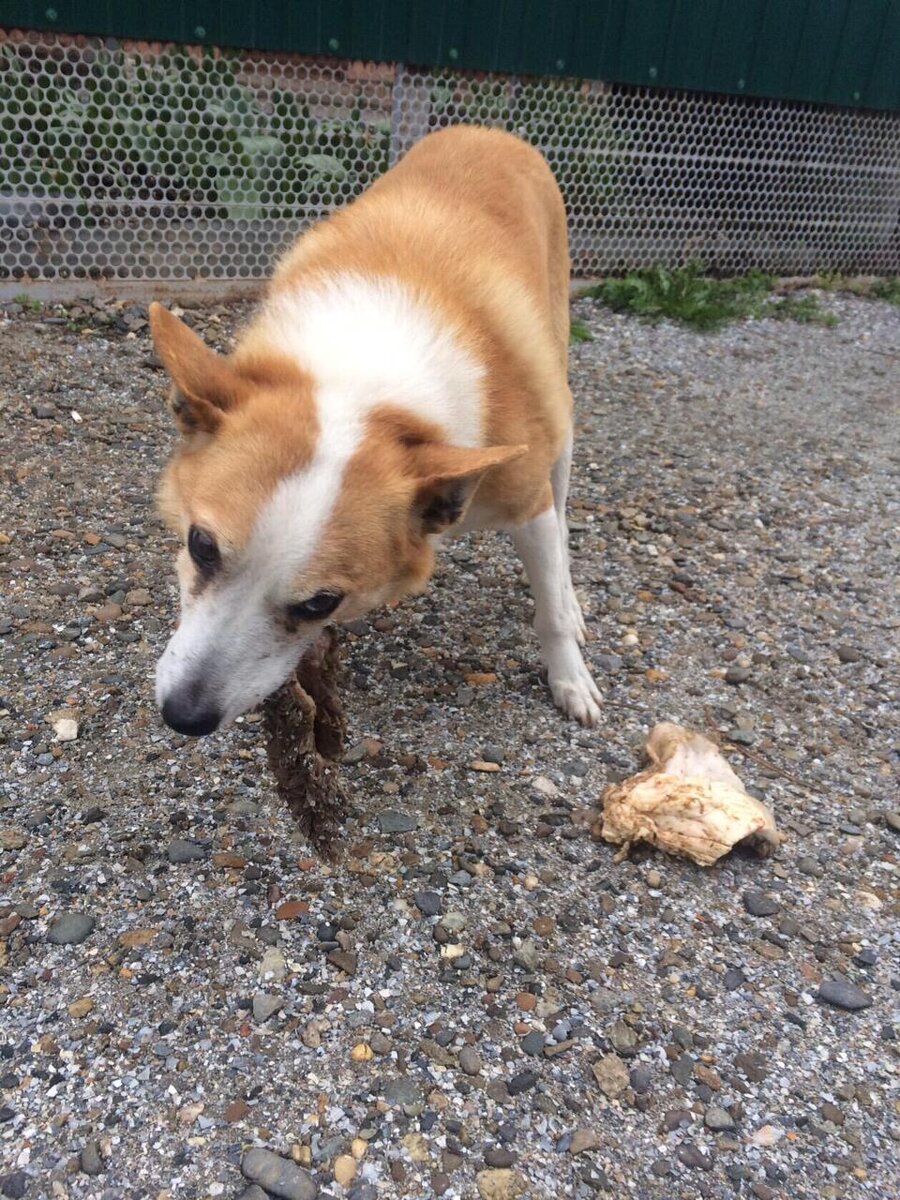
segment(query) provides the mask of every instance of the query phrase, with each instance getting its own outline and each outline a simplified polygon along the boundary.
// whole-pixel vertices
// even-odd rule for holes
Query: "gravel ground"
[[[273,796],[256,719],[192,744],[162,727],[152,703],[152,669],[175,614],[172,544],[152,512],[153,482],[173,436],[140,308],[100,304],[34,313],[0,309],[0,398],[3,426],[0,544],[8,598],[0,622],[0,760],[3,772],[0,925],[0,1191],[4,1197],[351,1197],[588,1197],[879,1200],[900,1193],[898,1058],[896,637],[900,310],[866,300],[827,296],[837,328],[749,321],[709,338],[575,304],[596,338],[571,352],[578,421],[572,505],[574,571],[592,634],[588,654],[608,700],[601,729],[585,733],[558,718],[538,677],[528,595],[506,541],[483,535],[451,544],[429,593],[344,634],[351,747],[345,771],[355,813],[346,859],[331,868],[312,857]],[[739,853],[707,871],[646,849],[615,865],[613,848],[589,840],[576,816],[612,781],[635,772],[647,728],[663,717],[722,734],[741,777],[772,805],[788,841],[772,860]],[[235,307],[187,314],[219,345],[244,312]],[[78,721],[77,739],[60,742],[52,729],[61,716]]]

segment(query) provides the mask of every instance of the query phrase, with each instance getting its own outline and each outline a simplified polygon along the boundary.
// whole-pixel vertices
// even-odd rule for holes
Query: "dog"
[[[564,714],[590,727],[599,720],[601,698],[582,656],[585,627],[570,575],[565,509],[572,456],[573,406],[567,380],[569,329],[569,265],[564,201],[548,165],[536,150],[504,131],[458,126],[429,135],[355,201],[303,234],[280,262],[258,312],[227,357],[212,351],[194,331],[158,303],[148,313],[156,350],[172,381],[171,404],[183,438],[159,485],[159,512],[184,544],[176,562],[181,595],[181,619],[158,664],[155,693],[165,723],[186,736],[205,736],[256,705],[284,682],[326,623],[348,621],[424,588],[434,569],[436,546],[447,533],[484,528],[508,532],[524,565],[535,603],[534,624],[554,701]]]

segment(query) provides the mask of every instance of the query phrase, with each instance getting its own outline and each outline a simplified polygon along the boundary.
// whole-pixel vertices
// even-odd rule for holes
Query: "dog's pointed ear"
[[[416,480],[414,513],[423,533],[438,533],[457,523],[462,517],[474,492],[487,470],[519,458],[527,452],[528,447],[524,445],[481,448],[465,448],[436,443],[424,443],[411,450],[413,475]]]
[[[226,359],[205,344],[198,334],[160,304],[155,302],[149,306],[149,321],[155,348],[173,384],[172,406],[179,428],[186,434],[200,432],[213,433],[220,424],[223,414],[239,401],[240,380]]]

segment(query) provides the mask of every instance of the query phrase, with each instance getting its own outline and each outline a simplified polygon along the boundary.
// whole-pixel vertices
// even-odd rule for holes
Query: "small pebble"
[[[704,1117],[705,1124],[710,1129],[715,1131],[730,1130],[734,1128],[734,1122],[727,1110],[717,1105],[710,1105],[706,1110]]]
[[[422,914],[429,917],[439,915],[442,909],[442,898],[438,893],[430,891],[420,891],[415,894],[414,901],[417,907]]]
[[[861,1010],[870,1007],[873,1002],[870,996],[848,981],[840,978],[824,979],[814,997],[820,1002],[851,1011]]]
[[[756,917],[763,917],[777,914],[780,910],[780,906],[777,901],[758,890],[746,890],[742,896],[744,906],[747,912]]]
[[[539,1077],[537,1073],[531,1070],[527,1070],[519,1073],[512,1077],[507,1083],[507,1088],[510,1095],[517,1096],[531,1089],[536,1083]]]
[[[167,853],[170,864],[185,864],[191,862],[205,860],[208,856],[208,849],[199,843],[194,841],[181,839],[174,839],[168,844]]]
[[[83,1173],[89,1176],[99,1176],[103,1171],[103,1164],[100,1156],[98,1144],[95,1140],[89,1140],[85,1144],[80,1153],[80,1166]]]
[[[255,1021],[260,1024],[265,1022],[283,1007],[283,1001],[282,997],[259,992],[254,995],[252,1005],[253,1016]]]
[[[483,1065],[481,1057],[478,1052],[474,1047],[466,1045],[460,1051],[458,1056],[460,1068],[466,1075],[473,1076],[477,1076],[482,1070]]]
[[[96,925],[96,920],[93,916],[82,913],[66,913],[54,919],[48,930],[47,939],[50,943],[57,945],[77,945],[83,943],[92,933]]]
[[[845,644],[836,646],[836,653],[840,662],[844,664],[853,664],[858,663],[863,660],[863,655],[862,651],[855,647]]]
[[[393,810],[387,810],[380,813],[377,819],[380,832],[384,834],[400,834],[414,831],[418,826],[418,819],[413,815]]]

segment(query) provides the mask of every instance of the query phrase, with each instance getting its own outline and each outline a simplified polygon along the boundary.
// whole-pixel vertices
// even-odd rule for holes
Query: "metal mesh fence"
[[[419,71],[398,66],[339,62],[143,43],[122,44],[13,31],[0,36],[0,287],[24,280],[52,282],[60,290],[92,290],[84,284],[247,283],[268,277],[273,260],[302,229],[359,193],[427,131],[460,121],[504,126],[541,148],[558,177],[568,206],[574,272],[584,277],[661,263],[680,265],[694,260],[720,272],[900,271],[900,115],[562,80]]]

